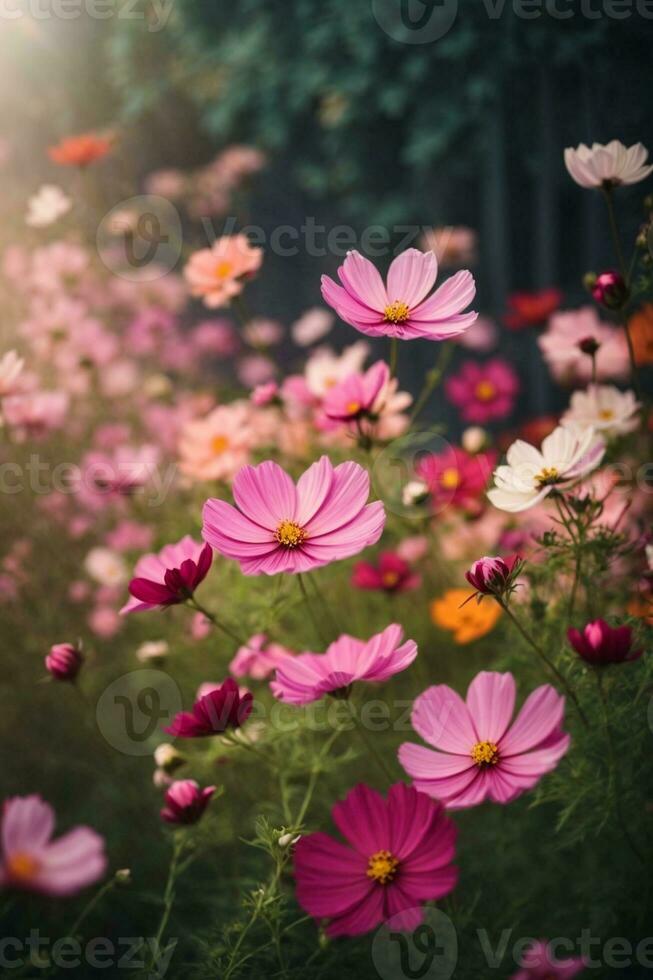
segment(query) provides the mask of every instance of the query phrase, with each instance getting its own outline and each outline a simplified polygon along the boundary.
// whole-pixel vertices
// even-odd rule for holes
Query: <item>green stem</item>
[[[363,725],[351,702],[347,701],[350,714],[359,735],[365,747],[369,753],[375,760],[377,764],[390,783],[396,782],[396,775],[392,771],[379,751]]]
[[[150,970],[159,957],[161,950],[161,944],[170,916],[174,902],[175,895],[174,888],[178,872],[179,859],[183,849],[183,842],[179,833],[174,837],[173,851],[163,898],[164,907],[157,932],[153,943],[150,964]]]
[[[196,600],[195,596],[192,596],[187,600],[187,604],[203,615],[218,629],[241,646],[247,645],[247,640],[242,637],[228,626],[222,622],[212,613],[204,607]]]
[[[522,636],[536,653],[565,690],[573,702],[584,725],[588,725],[587,719],[581,707],[576,694],[565,677],[530,635],[502,598],[496,597],[497,601]]]
[[[441,381],[443,377],[454,352],[454,344],[451,342],[443,342],[441,347],[439,356],[435,366],[427,373],[424,385],[411,414],[410,419],[411,425],[416,420],[424,408],[430,397]]]
[[[612,186],[608,184],[603,187],[603,193],[607,209],[612,240],[620,272],[627,287],[629,289],[631,272],[627,269],[622,248],[615,212]],[[641,394],[639,384],[634,346],[630,332],[626,315],[622,311],[621,318],[626,337],[629,352],[632,380],[637,396],[641,401]]]
[[[622,799],[623,799],[620,772],[617,762],[617,757],[613,732],[610,717],[608,698],[603,683],[602,668],[594,668],[598,689],[603,711],[605,731],[609,750],[611,787],[615,811],[625,838],[634,854],[642,864],[646,863],[644,858],[633,838],[628,827],[623,810]]]
[[[310,598],[308,594],[302,574],[298,572],[297,577],[302,595],[315,630],[316,636],[325,649],[328,645],[328,641],[325,637],[316,614]]]
[[[399,345],[397,337],[391,337],[390,346],[390,375],[393,379],[397,373],[398,357],[398,351]]]
[[[89,901],[84,907],[71,927],[66,934],[69,937],[75,938],[79,935],[81,927],[91,913],[104,897],[107,893],[111,891],[117,882],[115,874],[111,879],[104,884]],[[44,976],[50,977],[55,976],[60,969],[55,963]]]

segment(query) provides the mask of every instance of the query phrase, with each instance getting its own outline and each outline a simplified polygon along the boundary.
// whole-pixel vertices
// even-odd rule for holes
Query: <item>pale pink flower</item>
[[[400,558],[407,562],[412,563],[417,562],[425,556],[429,548],[428,539],[423,535],[416,535],[407,537],[401,540],[397,546],[396,551]]]
[[[234,327],[230,321],[225,319],[205,320],[196,325],[190,336],[193,347],[201,354],[210,354],[221,357],[228,357],[234,354],[238,349],[238,338]]]
[[[193,254],[184,268],[184,275],[193,296],[202,298],[206,307],[213,308],[228,305],[230,301],[242,291],[244,279],[252,277],[260,268],[263,256],[262,250],[251,245],[246,235],[242,234],[224,236],[216,241],[211,248],[203,249]]]
[[[322,276],[322,294],[326,302],[333,307],[341,318],[365,334],[375,336],[385,335],[407,340],[421,337],[432,340],[440,340],[460,335],[477,319],[477,313],[461,313],[473,300],[476,290],[473,276],[466,270],[456,273],[426,299],[437,278],[438,264],[433,252],[423,253],[416,249],[408,249],[392,261],[385,286],[375,266],[356,251],[349,252],[338,272],[342,285],[338,285],[327,276]]]
[[[486,353],[492,350],[497,346],[498,340],[498,331],[494,322],[488,318],[479,316],[477,320],[463,333],[456,338],[456,342],[461,346],[467,349],[472,350],[478,353]]]
[[[122,620],[117,610],[110,606],[99,605],[89,615],[87,620],[89,627],[96,636],[105,639],[110,639],[119,631],[122,625]]]
[[[235,677],[250,677],[256,680],[263,680],[277,667],[284,663],[287,658],[294,656],[292,652],[280,644],[268,641],[266,634],[256,634],[248,640],[246,645],[240,647],[229,665],[229,671]]]
[[[118,587],[124,584],[128,578],[128,571],[123,557],[112,549],[101,547],[94,547],[89,551],[84,560],[84,567],[88,575],[95,581],[103,586]]]
[[[53,841],[55,817],[53,808],[36,794],[24,797],[13,797],[5,800],[2,810],[0,877],[0,887],[31,891],[53,896],[69,896],[98,881],[105,873],[107,865],[103,838],[89,827],[79,826]]]
[[[272,381],[257,386],[252,393],[251,398],[252,404],[258,407],[262,407],[271,403],[279,396],[279,388],[276,382]]]
[[[0,359],[0,398],[4,398],[21,392],[21,381],[20,377],[25,363],[23,358],[19,356],[15,350],[10,350],[3,355]]]
[[[585,384],[592,379],[592,357],[582,350],[588,340],[600,345],[595,356],[597,380],[624,379],[629,375],[630,365],[627,342],[623,331],[600,320],[594,307],[585,307],[574,311],[562,311],[552,316],[545,332],[538,337],[538,344],[549,369],[556,380],[568,384]]]
[[[326,395],[329,390],[349,375],[361,371],[370,350],[368,342],[360,341],[347,347],[339,355],[327,347],[319,348],[312,352],[305,366],[303,379],[304,385],[304,395],[298,386],[294,392],[295,396],[299,401],[303,397],[309,405],[312,399],[318,402]],[[291,382],[292,375],[285,382]],[[293,391],[289,388],[289,395]],[[284,383],[284,392],[287,384]]]
[[[576,183],[585,188],[598,188],[608,185],[616,186],[624,184],[634,184],[643,180],[653,172],[653,166],[647,165],[648,151],[641,142],[628,147],[617,140],[613,140],[606,145],[594,143],[591,148],[582,143],[575,148],[569,147],[564,150],[564,159],[568,172]]]
[[[452,267],[475,264],[477,257],[478,234],[473,229],[463,226],[443,226],[426,230],[422,236],[419,246],[425,251],[430,251],[434,252],[440,264],[446,267]]]
[[[303,705],[320,699],[326,694],[347,691],[356,681],[382,682],[411,666],[417,655],[417,644],[411,640],[403,641],[403,631],[400,625],[393,624],[367,641],[360,640],[345,634],[330,645],[324,654],[303,653],[284,662],[276,668],[275,680],[270,684],[271,692],[280,700],[288,704]]]
[[[253,388],[270,380],[274,377],[276,370],[274,363],[270,358],[261,354],[252,354],[241,358],[237,365],[237,375],[240,382],[247,388]]]
[[[273,346],[280,343],[283,338],[283,326],[277,321],[266,318],[255,318],[248,322],[243,329],[242,333],[245,340],[249,345],[256,347],[262,347]]]
[[[562,731],[565,700],[550,684],[542,685],[531,693],[512,724],[516,693],[515,679],[511,673],[480,671],[469,686],[466,702],[448,685],[432,686],[416,699],[412,713],[412,724],[417,733],[436,750],[406,742],[399,748],[399,760],[418,790],[444,802],[448,808],[463,808],[479,804],[488,798],[504,805],[533,787],[541,777],[554,769],[569,747],[570,737]]]
[[[295,344],[302,347],[307,347],[326,336],[332,328],[334,322],[334,318],[331,312],[319,307],[313,307],[306,311],[291,327],[291,336]]]
[[[13,431],[14,437],[20,441],[43,438],[51,432],[62,427],[66,418],[69,402],[68,395],[62,391],[36,392],[10,396],[2,399],[2,414],[6,423]]]
[[[276,463],[269,461],[242,469],[234,479],[233,494],[238,509],[219,499],[208,499],[203,508],[203,538],[224,555],[240,562],[242,572],[249,575],[303,572],[356,554],[379,540],[385,523],[385,512],[382,502],[367,503],[370,487],[369,473],[355,462],[345,462],[334,468],[328,457],[324,456],[308,468],[296,484]]]
[[[230,480],[249,460],[251,451],[258,441],[252,428],[251,407],[244,402],[235,402],[228,405],[219,406],[202,419],[190,421],[182,429],[179,440],[180,472],[196,480]]]

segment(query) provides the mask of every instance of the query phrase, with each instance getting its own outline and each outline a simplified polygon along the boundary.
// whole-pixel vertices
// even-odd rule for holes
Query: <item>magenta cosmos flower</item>
[[[396,257],[390,265],[386,285],[373,264],[356,251],[349,252],[338,270],[341,286],[327,276],[321,277],[323,299],[334,309],[342,319],[363,333],[372,336],[385,335],[407,340],[420,337],[432,340],[448,339],[464,332],[477,319],[477,312],[461,313],[474,299],[476,288],[472,274],[464,269],[445,281],[432,295],[427,297],[437,278],[438,264],[434,253],[411,248]]]
[[[370,931],[391,916],[399,929],[412,930],[423,920],[422,903],[443,897],[455,887],[459,872],[453,864],[456,829],[439,804],[399,782],[391,787],[386,800],[376,791],[362,784],[351,790],[345,799],[334,806],[332,813],[335,824],[350,846],[343,844],[320,832],[300,838],[295,847],[295,870],[298,902],[306,912],[317,920],[328,919],[327,932],[330,937],[359,935]]]
[[[368,472],[355,462],[345,462],[334,468],[327,457],[323,456],[300,477],[297,484],[274,462],[268,461],[241,469],[233,482],[233,494],[238,509],[219,499],[211,498],[205,503],[203,511],[203,538],[219,552],[240,562],[242,572],[247,575],[303,572],[355,554],[378,541],[383,530],[386,515],[381,501],[367,504],[370,483]]]
[[[414,781],[416,788],[442,801],[450,808],[473,807],[488,798],[497,803],[507,803],[535,785],[543,775],[553,770],[568,748],[571,738],[561,730],[565,700],[551,685],[542,685],[528,696],[512,726],[516,689],[513,674],[481,671],[469,686],[466,702],[453,690],[445,685],[432,686],[417,698],[413,706],[412,724],[417,733],[438,751],[411,743],[404,743],[399,750],[399,761]]]
[[[196,542],[188,535],[175,544],[166,545],[158,554],[148,554],[141,557],[135,567],[135,576],[129,583],[130,599],[121,610],[123,614],[154,609],[184,602],[189,598],[207,575],[212,563],[213,554],[210,545]]]
[[[201,789],[196,781],[190,779],[173,781],[165,793],[165,805],[160,812],[161,818],[168,823],[187,825],[196,823],[201,817],[215,792],[216,787],[212,786]]]
[[[516,566],[521,566],[522,560],[520,556],[515,555],[507,558],[485,556],[474,562],[471,567],[465,574],[467,580],[479,595],[502,595],[512,583],[517,570]]]
[[[421,583],[421,576],[414,572],[408,562],[395,552],[388,551],[380,554],[376,564],[368,562],[359,562],[355,565],[352,576],[352,584],[357,588],[365,590],[377,590],[392,594],[418,588]]]
[[[570,627],[567,632],[568,639],[572,647],[581,658],[593,666],[604,666],[610,664],[629,662],[637,659],[642,655],[643,649],[633,649],[633,636],[631,626],[611,627],[603,619],[598,619],[584,626],[582,631]]]
[[[390,380],[390,372],[388,366],[382,361],[378,361],[363,373],[356,372],[349,375],[328,390],[323,401],[322,408],[327,418],[339,421],[350,421],[373,415],[379,396]]]
[[[205,737],[223,733],[230,728],[238,728],[248,719],[253,707],[253,695],[249,692],[242,693],[234,680],[228,677],[221,686],[216,686],[198,699],[194,704],[191,712],[181,712],[176,715],[171,725],[163,730],[167,733],[182,738]]]
[[[104,839],[89,827],[79,826],[52,842],[55,818],[54,809],[36,794],[25,797],[13,797],[4,802],[2,809],[0,872],[0,887],[32,891],[52,896],[68,896],[97,881],[105,874],[107,863],[104,848]]]
[[[407,668],[414,660],[417,654],[417,645],[411,639],[402,644],[403,630],[399,625],[393,624],[366,642],[344,634],[327,648],[324,654],[305,653],[292,658],[277,667],[275,679],[270,686],[273,694],[280,700],[291,704],[302,705],[318,700],[326,694],[345,691],[357,680],[380,682]]]
[[[570,980],[587,967],[583,958],[558,959],[545,941],[539,940],[527,949],[521,960],[521,969],[511,976],[510,980]]]
[[[461,417],[466,421],[479,424],[485,424],[493,420],[506,418],[512,412],[519,389],[519,381],[516,373],[509,363],[503,359],[495,358],[483,364],[471,361],[464,362],[458,373],[448,378],[445,383],[445,391],[448,398],[460,411]]]

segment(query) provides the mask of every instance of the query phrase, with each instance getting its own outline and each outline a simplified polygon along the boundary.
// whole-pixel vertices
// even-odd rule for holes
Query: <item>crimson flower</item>
[[[167,733],[180,738],[205,737],[223,733],[230,728],[238,728],[248,719],[253,707],[253,695],[249,692],[241,694],[237,683],[229,677],[222,684],[198,699],[190,712],[181,712],[176,715],[171,725],[163,730]]]
[[[642,649],[633,649],[633,639],[632,630],[630,626],[611,627],[602,619],[598,619],[584,626],[583,631],[573,628],[569,628],[567,634],[570,644],[583,660],[593,666],[600,667],[610,664],[630,662],[639,658],[642,654]]]

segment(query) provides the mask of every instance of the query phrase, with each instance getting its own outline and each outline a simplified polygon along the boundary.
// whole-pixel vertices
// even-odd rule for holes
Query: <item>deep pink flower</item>
[[[232,675],[237,678],[248,676],[257,680],[265,679],[273,670],[288,658],[295,655],[289,650],[278,643],[269,643],[265,634],[256,634],[249,639],[246,645],[240,647],[229,665],[229,670]]]
[[[428,455],[421,460],[416,468],[417,474],[427,485],[433,509],[437,511],[445,506],[450,505],[468,510],[478,510],[482,498],[496,462],[496,453],[489,452],[472,455],[457,447],[450,447],[441,453]]]
[[[348,421],[370,416],[380,394],[390,379],[390,371],[384,361],[378,361],[365,372],[356,372],[349,375],[328,390],[323,402],[322,408],[327,418],[340,421]]]
[[[477,319],[477,313],[461,313],[473,301],[476,291],[474,279],[469,271],[463,269],[448,279],[430,296],[426,298],[437,278],[438,264],[435,254],[410,248],[394,259],[390,266],[386,284],[373,264],[356,251],[349,252],[337,272],[342,285],[338,285],[329,276],[322,276],[322,296],[343,320],[365,334],[372,336],[386,335],[408,340],[420,337],[432,340],[439,340],[459,335]]]
[[[54,809],[37,795],[9,798],[3,803],[1,832],[2,852],[0,859],[0,887],[32,891],[52,896],[68,896],[97,881],[104,875],[107,864],[104,848],[104,839],[89,827],[79,826],[52,842],[55,818]]]
[[[417,698],[413,706],[412,725],[421,737],[439,751],[406,742],[399,749],[399,761],[414,781],[416,788],[442,801],[450,808],[473,807],[488,798],[497,803],[507,803],[535,785],[543,775],[554,769],[568,748],[571,738],[561,730],[565,700],[551,685],[541,685],[528,696],[512,726],[516,689],[513,674],[481,671],[469,686],[466,702],[447,685],[432,686]]]
[[[330,645],[324,654],[305,653],[294,657],[277,667],[274,681],[270,685],[273,694],[280,700],[291,704],[302,705],[318,700],[326,694],[345,691],[356,681],[382,682],[411,665],[417,654],[417,644],[411,640],[402,643],[403,631],[399,625],[393,624],[367,641],[362,641],[345,634]]]
[[[70,643],[60,643],[52,646],[45,658],[45,665],[50,674],[55,678],[59,680],[74,680],[80,670],[83,660],[80,650],[74,645]]]
[[[633,649],[633,636],[631,626],[611,627],[602,618],[589,623],[580,631],[574,628],[569,628],[567,632],[568,640],[575,651],[588,663],[597,667],[611,664],[628,662],[638,659],[643,653],[643,649]]]
[[[141,557],[135,567],[136,576],[129,582],[129,591],[132,597],[121,610],[122,614],[148,610],[185,602],[204,579],[211,567],[213,555],[210,545],[196,542],[188,535],[176,543],[164,546],[158,554],[148,554]]]
[[[323,457],[307,469],[296,484],[275,462],[268,461],[241,469],[233,482],[233,494],[238,509],[219,499],[211,498],[205,502],[203,513],[203,538],[219,552],[240,562],[242,573],[249,575],[303,572],[358,553],[379,540],[385,523],[384,507],[380,501],[367,504],[370,483],[368,472],[355,462],[345,462],[334,468],[327,457]]]
[[[620,309],[628,298],[629,290],[623,277],[618,271],[610,270],[595,276],[591,287],[591,294],[597,302],[609,309]]]
[[[173,781],[165,793],[165,807],[161,809],[160,814],[163,820],[170,823],[187,825],[196,823],[204,812],[216,790],[216,786],[211,786],[201,789],[196,781],[190,779]]]
[[[253,696],[249,692],[242,694],[236,682],[228,677],[222,685],[201,696],[194,704],[191,712],[182,712],[176,715],[171,725],[163,730],[167,733],[182,738],[204,737],[222,733],[229,728],[237,728],[244,724],[253,709]]]
[[[441,806],[414,789],[400,783],[391,786],[386,800],[376,791],[360,783],[344,799],[333,807],[332,818],[350,847],[321,832],[301,837],[295,846],[294,866],[297,883],[297,899],[302,908],[317,920],[329,919],[326,931],[330,937],[359,935],[368,932],[390,917],[398,928],[411,931],[423,920],[422,903],[440,898],[452,891],[458,880],[458,870],[453,864],[456,828]]]
[[[376,564],[368,562],[359,562],[355,565],[352,576],[352,583],[355,587],[366,590],[378,590],[390,593],[402,592],[416,588],[421,584],[421,577],[413,571],[409,563],[396,552],[387,551],[380,554]]]
[[[554,956],[546,941],[541,940],[535,942],[525,953],[521,962],[521,969],[510,978],[510,980],[569,980],[587,967],[583,958],[579,957],[562,960]]]
[[[477,592],[483,595],[503,594],[511,582],[515,565],[522,561],[517,554],[506,559],[499,557],[490,557],[486,556],[474,562],[471,567],[465,574],[467,580]]]
[[[445,391],[448,398],[459,410],[463,419],[471,423],[485,424],[494,419],[503,419],[512,412],[519,387],[519,382],[517,374],[508,362],[498,357],[481,364],[470,360],[464,363],[457,374],[449,377],[445,383]]]

